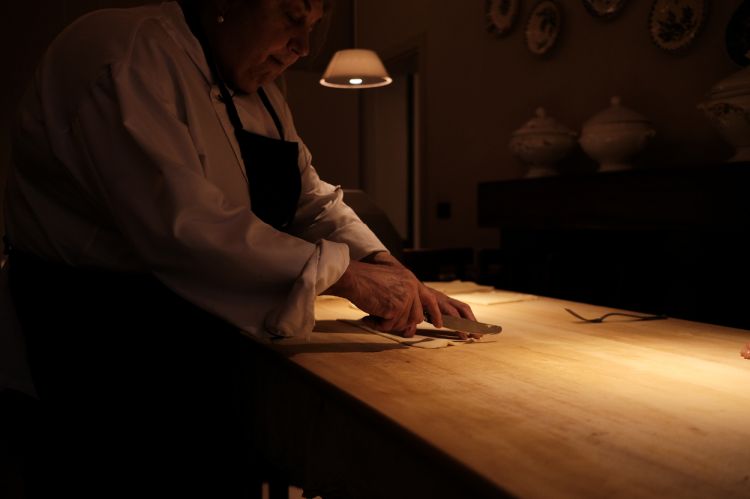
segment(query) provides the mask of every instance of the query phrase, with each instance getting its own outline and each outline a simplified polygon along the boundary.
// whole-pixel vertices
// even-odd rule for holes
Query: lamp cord
[[[353,33],[352,31],[353,39],[353,48],[357,48],[357,34],[358,36],[357,29],[357,0],[352,0],[352,23]]]

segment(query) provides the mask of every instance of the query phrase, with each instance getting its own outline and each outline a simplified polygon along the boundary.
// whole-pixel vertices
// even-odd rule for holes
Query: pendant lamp
[[[333,56],[320,82],[323,86],[348,89],[371,88],[385,86],[393,82],[378,55],[372,50],[354,48],[337,51]],[[353,35],[355,46],[357,41],[356,30],[356,0],[353,0]]]

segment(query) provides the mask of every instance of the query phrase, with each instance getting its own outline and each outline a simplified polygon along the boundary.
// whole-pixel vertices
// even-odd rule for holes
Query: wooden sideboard
[[[501,242],[492,283],[503,288],[615,307],[654,312],[700,321],[750,328],[749,284],[750,279],[750,163],[734,163],[689,168],[637,170],[479,183],[478,189],[479,226],[499,228]]]

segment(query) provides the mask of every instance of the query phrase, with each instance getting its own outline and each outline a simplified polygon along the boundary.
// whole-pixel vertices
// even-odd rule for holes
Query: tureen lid
[[[650,121],[642,115],[628,108],[621,105],[621,100],[619,96],[613,96],[610,100],[610,107],[598,113],[584,123],[584,128],[594,125],[610,124],[617,123],[625,123],[650,124]]]
[[[709,97],[715,97],[730,96],[744,94],[750,94],[750,66],[734,73],[713,86],[709,93]]]
[[[543,133],[550,133],[572,135],[576,135],[576,133],[572,130],[559,123],[558,121],[551,117],[547,116],[545,109],[542,107],[538,107],[535,112],[536,116],[528,121],[520,128],[513,133],[513,135],[523,135]]]

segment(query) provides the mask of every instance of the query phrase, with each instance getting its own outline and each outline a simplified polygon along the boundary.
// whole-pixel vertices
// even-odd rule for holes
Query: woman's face
[[[284,70],[309,52],[309,34],[323,15],[322,0],[228,0],[224,2],[218,2],[220,11],[223,15],[224,23],[213,23],[213,44],[223,76],[235,89],[248,93],[254,92],[262,85],[277,78]]]

